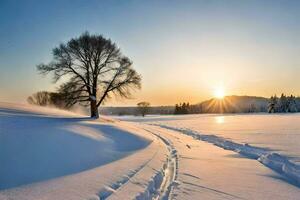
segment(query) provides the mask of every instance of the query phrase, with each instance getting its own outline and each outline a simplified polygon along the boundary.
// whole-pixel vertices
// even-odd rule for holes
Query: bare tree
[[[42,106],[47,106],[49,104],[50,98],[50,93],[45,91],[41,91],[36,93],[34,93],[31,97],[30,95],[27,99],[27,102],[30,104]]]
[[[60,93],[54,92],[40,91],[38,92],[37,92],[27,98],[27,101],[29,104],[41,106],[53,106],[58,108],[65,109],[70,108],[66,106],[65,97]]]
[[[139,112],[140,112],[143,117],[149,112],[150,107],[150,103],[148,102],[141,102],[137,104]]]
[[[140,89],[141,85],[141,77],[132,67],[132,63],[129,58],[123,55],[117,45],[110,40],[105,38],[101,35],[91,35],[87,32],[79,37],[72,39],[65,44],[60,44],[59,47],[53,49],[53,61],[48,64],[41,64],[36,67],[43,74],[53,73],[55,83],[63,77],[64,77],[68,80],[60,86],[59,91],[65,97],[68,107],[78,103],[82,104],[86,106],[90,106],[91,113],[91,117],[97,118],[99,117],[98,108],[102,103],[113,95],[119,96],[125,98],[130,98],[132,90]]]

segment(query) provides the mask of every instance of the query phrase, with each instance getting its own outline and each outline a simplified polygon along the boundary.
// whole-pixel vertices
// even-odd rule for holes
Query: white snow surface
[[[140,117],[128,116],[116,117],[119,119],[129,121],[160,124],[180,128],[192,130],[205,135],[213,135],[234,141],[234,142],[244,144],[248,143],[254,146],[270,149],[282,154],[286,155],[294,161],[300,162],[300,113],[288,114],[261,114],[205,114],[183,115],[170,115],[160,116],[156,115],[148,116],[144,118]]]
[[[287,180],[292,182],[300,187],[300,165],[288,159],[288,157],[283,155],[277,154],[279,153],[270,152],[270,150],[252,146],[248,144],[240,144],[218,136],[212,135],[204,135],[192,130],[180,128],[175,128],[170,126],[162,125],[157,125],[163,128],[174,130],[187,135],[191,136],[196,139],[208,142],[225,149],[234,151],[240,154],[250,158],[256,159],[265,165],[278,172],[285,176]]]
[[[225,197],[231,199],[239,198],[254,199],[298,199],[299,195],[300,177],[300,167],[297,161],[297,156],[293,157],[289,157],[290,154],[299,155],[297,151],[298,147],[293,148],[287,147],[289,143],[286,136],[283,142],[274,140],[279,139],[278,135],[282,129],[285,134],[295,132],[290,137],[291,146],[294,146],[295,141],[299,141],[297,124],[292,124],[298,120],[300,115],[262,115],[257,115],[198,115],[176,116],[151,116],[143,118],[130,116],[116,117],[116,118],[140,124],[142,126],[149,126],[159,132],[173,133],[172,136],[184,146],[191,151],[197,149],[194,153],[187,153],[183,158],[192,160],[196,163],[201,162],[196,160],[206,160],[202,158],[208,158],[205,162],[207,167],[216,168],[216,162],[220,168],[225,168],[226,164],[230,160],[232,167],[228,168],[229,172],[222,169],[222,173],[232,174],[234,180],[235,176],[249,177],[249,183],[240,183],[237,189],[241,191],[229,192],[232,189],[237,190],[232,185],[238,186],[233,182],[225,183],[223,179],[232,180],[229,176],[223,177],[219,171],[212,171],[197,165],[197,169],[191,167],[190,164],[184,166],[189,169],[189,175],[197,174],[200,167],[203,171],[200,176],[196,176],[201,179],[205,172],[205,177],[210,180],[213,185],[218,178],[223,182],[219,187],[206,188],[206,185],[201,185],[201,188],[211,189],[215,191],[221,191],[235,196]],[[270,123],[274,120],[276,122],[276,126],[279,130],[276,129],[274,138],[272,140],[270,135],[274,129]],[[261,188],[253,187],[253,181],[258,182],[265,183],[265,185],[258,184]],[[228,154],[228,150],[233,158],[229,159],[217,154]],[[282,196],[280,193],[288,194],[291,189],[297,192],[289,196]],[[274,147],[273,142],[278,146],[281,146],[286,150],[268,148]],[[179,159],[179,172],[184,162]],[[203,195],[204,199],[219,199]],[[251,169],[247,166],[243,166],[243,163],[251,164]],[[294,151],[291,153],[285,151],[290,148]],[[183,199],[186,198],[180,190],[180,195]],[[255,142],[255,137],[259,137],[259,142]],[[260,189],[267,186],[270,190]],[[220,148],[216,150],[211,144]],[[250,144],[246,141],[251,141],[255,144]],[[182,135],[186,135],[185,142]],[[270,177],[266,179],[258,176]],[[251,187],[252,192],[246,188]],[[266,167],[261,167],[260,162]],[[251,127],[249,132],[246,128]],[[241,138],[245,139],[243,144]],[[278,190],[272,194],[271,191]],[[190,143],[195,143],[193,147]],[[230,123],[226,124],[227,119]],[[205,129],[207,132],[200,131]],[[192,181],[190,185],[195,184]],[[244,131],[247,136],[243,135]],[[258,143],[262,141],[266,143]],[[243,168],[242,172],[239,168]]]
[[[161,117],[153,116],[144,118],[138,117],[122,117],[126,122],[104,117],[99,120],[94,120],[68,112],[54,109],[4,103],[0,103],[0,200],[84,200],[117,199],[165,200],[170,199],[205,199],[209,200],[222,199],[270,199],[274,200],[289,199],[299,199],[300,189],[295,182],[288,180],[289,176],[296,177],[299,173],[297,163],[279,154],[286,151],[273,151],[262,144],[249,144],[233,137],[227,137],[221,134],[208,132],[201,132],[200,129],[210,127],[211,131],[215,130],[216,124],[209,124],[210,119],[196,119],[192,116]],[[219,122],[224,124],[225,120],[221,118]],[[218,115],[209,115],[214,119]],[[288,176],[285,172],[291,172]]]
[[[156,133],[170,141],[176,152],[177,160],[176,178],[172,183],[172,188],[168,199],[206,199],[210,200],[221,199],[270,199],[274,200],[293,199],[299,199],[300,193],[299,187],[287,181],[285,176],[263,165],[259,161],[242,156],[237,152],[230,150],[226,150],[210,143],[193,138],[189,135],[183,134],[177,131],[151,125],[143,124],[135,124],[135,126],[139,126]]]
[[[156,195],[156,191],[160,186],[158,182],[156,187],[150,187],[152,178],[158,179],[157,172],[164,172],[164,166],[167,162],[168,149],[158,137],[145,131],[137,129],[126,124],[103,118],[97,121],[65,111],[54,109],[4,103],[0,103],[0,200],[17,199],[25,200],[46,199],[73,199],[97,199],[112,198],[118,194],[120,188],[128,183],[133,179],[140,183],[131,188],[131,193],[125,193],[124,199],[133,199],[143,193],[148,193],[152,196]],[[159,179],[164,179],[162,174]]]

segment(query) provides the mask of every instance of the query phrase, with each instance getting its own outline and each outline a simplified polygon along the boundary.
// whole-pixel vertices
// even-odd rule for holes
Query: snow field
[[[0,190],[0,200],[74,200],[127,199],[156,200],[179,199],[206,199],[210,200],[227,199],[270,199],[274,200],[289,199],[298,199],[300,192],[296,178],[299,174],[299,166],[285,157],[268,149],[231,141],[220,136],[200,134],[197,130],[170,125],[164,121],[154,123],[146,119],[144,123],[122,122],[105,117],[98,121],[87,120],[87,118],[62,111],[44,108],[40,111],[39,109],[22,105],[0,104],[0,136],[2,140],[0,159],[11,164],[21,159],[27,158],[27,170],[34,172],[38,169],[51,169],[56,166],[58,170],[67,169],[62,174],[27,184]],[[36,162],[32,162],[30,155],[41,155],[38,159],[52,159],[55,165],[41,166]],[[67,168],[61,166],[66,159],[74,167],[80,157],[79,168]],[[18,159],[10,161],[10,155],[15,155]],[[55,155],[48,150],[55,146]],[[0,180],[4,171],[0,165]],[[12,145],[5,146],[6,142]],[[31,149],[28,153],[25,149]]]
[[[256,159],[263,164],[268,167],[285,176],[287,180],[292,182],[299,186],[300,186],[300,165],[292,162],[285,156],[281,155],[277,153],[270,152],[269,150],[258,147],[251,146],[247,144],[241,144],[227,140],[221,137],[213,135],[205,135],[193,130],[182,128],[173,127],[168,125],[158,124],[151,124],[156,125],[167,129],[174,130],[179,132],[193,137],[193,138],[211,143],[219,147],[223,148],[227,150],[231,150],[250,158]]]
[[[123,199],[129,199],[145,197],[157,195],[156,191],[160,186],[164,179],[164,166],[166,166],[168,155],[168,150],[162,140],[147,131],[112,120],[105,119],[103,122],[91,121],[86,118],[52,109],[44,108],[42,112],[36,107],[5,104],[5,106],[1,105],[0,114],[1,121],[0,128],[0,136],[5,138],[4,142],[12,144],[7,146],[3,145],[0,148],[4,148],[0,155],[0,159],[14,170],[10,171],[12,175],[22,167],[22,159],[27,159],[26,174],[31,173],[35,173],[36,169],[46,169],[45,173],[40,173],[37,177],[44,177],[39,181],[35,181],[31,183],[23,184],[8,188],[0,190],[0,200],[10,199],[23,200],[47,199],[66,200],[98,199],[113,198],[121,193]],[[73,168],[74,172],[60,165],[66,160],[65,165],[74,162],[70,167],[75,167],[80,153],[84,158],[79,163],[79,168]],[[39,159],[45,159],[46,165],[40,165],[38,160],[34,163],[30,156],[35,155],[40,155]],[[53,168],[53,164],[57,167],[59,174],[52,174],[49,179],[46,171]],[[9,161],[10,156],[17,155],[17,166],[13,165],[15,161]],[[25,138],[33,138],[38,145],[32,145],[32,141]],[[87,163],[92,161],[93,165],[87,165],[83,168],[81,167]],[[130,192],[126,190],[122,195],[125,186],[130,188]],[[53,155],[51,150],[52,146],[56,149]],[[66,154],[70,147],[75,149]],[[86,145],[82,146],[82,140],[86,141]],[[96,149],[89,149],[94,146],[90,144],[96,145]],[[50,157],[54,163],[48,163]],[[28,147],[32,149],[27,152]],[[7,183],[2,181],[2,185]],[[129,184],[134,184],[131,186],[126,186]],[[29,181],[26,177],[25,181]]]
[[[178,158],[177,176],[172,185],[172,191],[169,199],[187,200],[192,199],[205,199],[209,200],[238,199],[268,199],[279,200],[286,199],[297,200],[300,194],[299,188],[285,181],[284,177],[270,169],[253,159],[249,159],[231,150],[225,150],[207,142],[195,139],[185,134],[181,134],[180,132],[151,125],[143,124],[139,124],[139,126],[147,128],[172,142],[172,146],[176,149],[176,153]]]

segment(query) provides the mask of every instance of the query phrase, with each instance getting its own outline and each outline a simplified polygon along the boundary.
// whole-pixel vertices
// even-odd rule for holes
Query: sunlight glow
[[[216,119],[215,120],[217,124],[223,124],[224,122],[224,116],[218,116],[214,118]]]
[[[223,99],[225,95],[225,92],[223,87],[219,87],[215,89],[214,92],[214,97],[219,99]]]

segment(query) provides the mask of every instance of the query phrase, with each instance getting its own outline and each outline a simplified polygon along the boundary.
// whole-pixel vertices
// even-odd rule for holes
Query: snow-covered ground
[[[189,175],[195,176],[197,173],[199,180],[201,180],[204,176],[206,180],[199,181],[201,187],[194,185],[198,189],[212,190],[207,192],[208,197],[202,194],[206,199],[219,199],[211,193],[221,191],[218,195],[222,193],[230,199],[238,198],[253,199],[298,199],[299,195],[300,177],[300,166],[298,162],[299,158],[300,128],[298,121],[300,121],[300,115],[296,114],[292,115],[267,115],[259,114],[257,115],[197,115],[175,116],[150,116],[145,118],[128,116],[120,117],[115,118],[150,127],[157,132],[164,132],[177,140],[183,147],[184,160],[179,160],[179,169],[189,169]],[[182,199],[186,198],[182,191],[177,191],[177,193]],[[186,159],[196,163],[193,170],[193,164],[189,161],[182,162]],[[205,184],[207,180],[210,182],[211,186]],[[177,151],[180,152],[180,147],[177,147]],[[181,183],[178,187],[185,185]],[[226,198],[223,195],[220,199]],[[195,184],[192,181],[190,185]],[[198,195],[196,191],[194,195]]]
[[[43,115],[30,114],[25,112],[2,108],[0,112],[0,164],[0,174],[1,180],[0,185],[0,189],[4,189],[70,174],[82,171],[102,165],[124,157],[132,152],[145,147],[150,142],[145,139],[135,136],[112,125],[89,122],[88,118],[71,116],[65,117],[55,117]]]
[[[212,114],[188,115],[166,116],[152,116],[144,118],[131,116],[117,117],[119,119],[129,121],[141,122],[151,124],[159,124],[179,128],[192,130],[202,134],[210,135],[214,135],[229,139],[239,143],[247,143],[256,146],[271,149],[288,156],[295,162],[300,162],[300,116],[299,112],[294,114],[236,114],[220,115]]]
[[[168,150],[161,139],[142,130],[112,120],[102,119],[98,121],[64,111],[30,106],[1,103],[0,108],[0,199],[26,199],[30,200],[39,199],[73,199],[97,199],[112,198],[122,192],[121,186],[129,184],[129,182],[136,181],[136,185],[132,187],[122,196],[127,199],[132,199],[138,196],[144,197],[157,195],[162,182],[164,178],[163,174],[168,156]]]
[[[73,200],[122,199],[268,199],[300,199],[300,189],[296,179],[290,179],[299,175],[298,166],[295,162],[298,152],[286,153],[287,149],[271,150],[264,147],[275,147],[268,142],[268,146],[261,142],[250,143],[247,138],[256,131],[241,121],[242,116],[227,116],[231,118],[214,115],[169,116],[165,117],[152,116],[144,118],[138,117],[125,117],[114,119],[103,117],[99,120],[94,120],[65,111],[53,109],[3,103],[0,103],[0,200]],[[257,122],[259,130],[273,126],[260,126],[262,116],[258,115],[259,120],[255,121],[256,116],[249,121]],[[243,134],[243,130],[254,131],[250,133],[246,131],[247,137],[237,136],[239,131]],[[228,123],[231,128],[225,127],[226,121],[236,121],[236,123]],[[220,124],[224,125],[222,129],[215,128]],[[232,127],[239,127],[239,122],[241,127],[235,131]],[[293,159],[285,155],[296,155]],[[281,120],[277,120],[277,127]],[[296,124],[293,129],[298,130]],[[280,154],[273,154],[276,150]],[[258,133],[264,134],[264,131]]]
[[[178,133],[178,132],[156,126],[151,126],[143,124],[141,126],[153,132],[158,133],[171,141],[177,152],[178,164],[177,177],[172,192],[171,199],[206,199],[211,200],[220,199],[245,199],[266,200],[270,199],[274,200],[299,199],[300,193],[300,189],[296,186],[286,182],[284,176],[281,175],[266,167],[255,160],[244,157],[233,151],[223,149],[209,143],[200,140],[196,140],[187,135]]]

